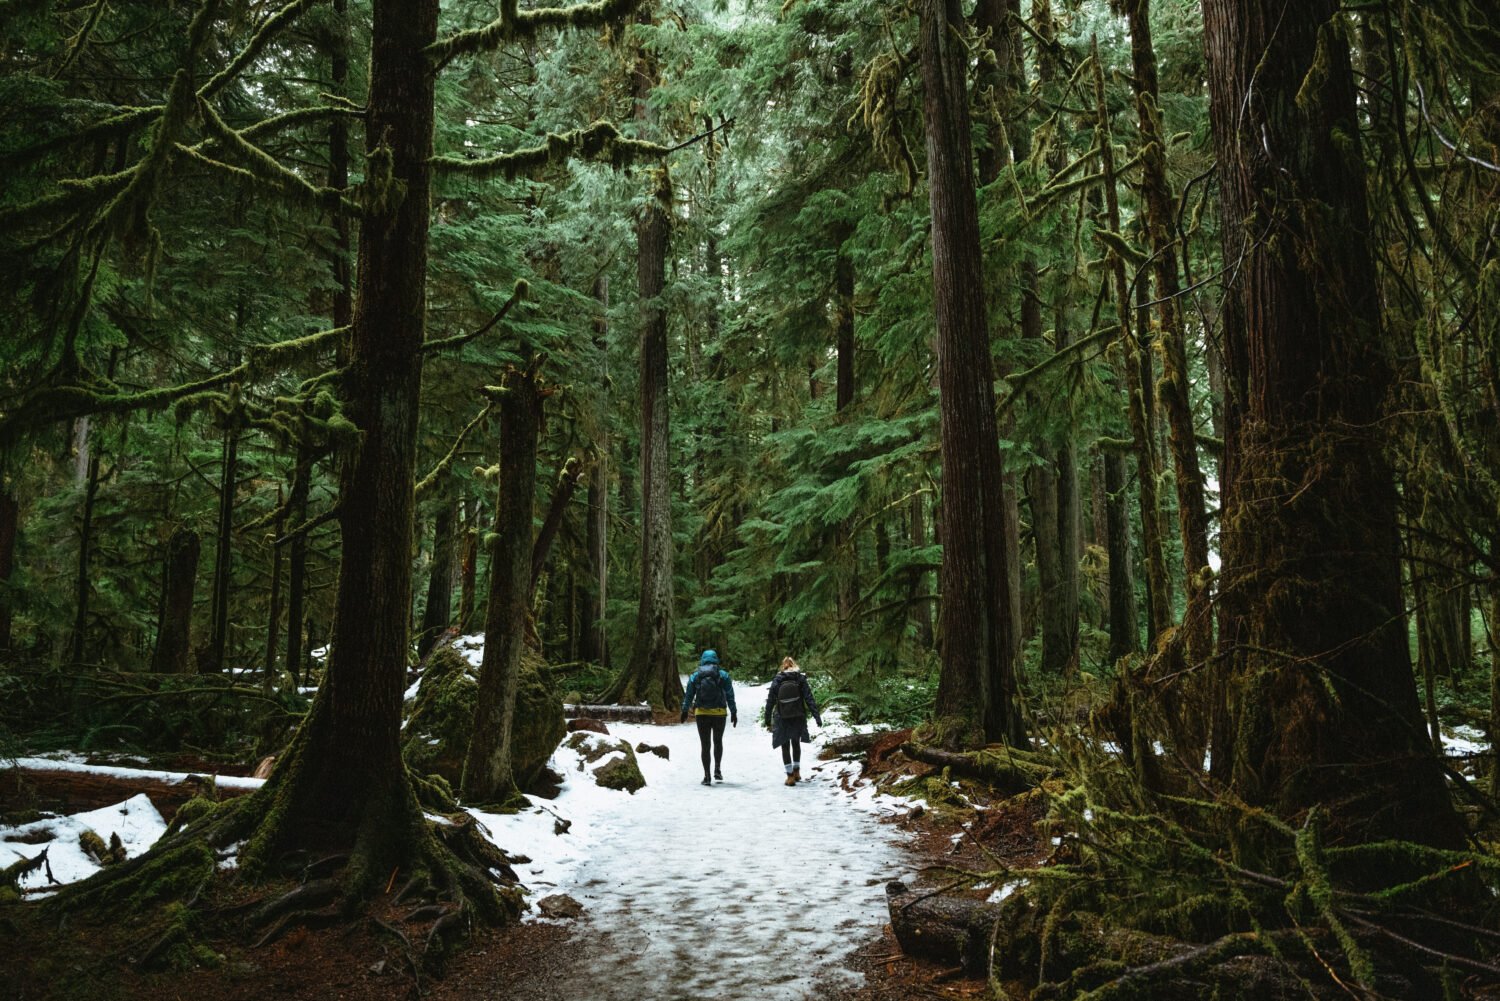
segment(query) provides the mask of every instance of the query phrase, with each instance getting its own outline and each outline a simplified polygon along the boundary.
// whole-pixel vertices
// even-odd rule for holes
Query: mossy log
[[[891,881],[886,887],[891,927],[903,951],[908,955],[959,966],[970,976],[985,976],[988,972],[991,931],[999,912],[999,906],[979,899],[916,890],[899,881]]]
[[[893,731],[876,731],[865,733],[855,733],[827,740],[821,746],[821,754],[837,756],[861,754],[865,754],[883,738]]]
[[[582,717],[603,721],[649,723],[655,722],[653,712],[649,705],[623,705],[619,704],[599,705],[568,704],[563,706],[564,717],[570,719]]]
[[[901,752],[911,759],[951,770],[953,774],[983,781],[1008,794],[1017,794],[1035,788],[1045,781],[1061,774],[1057,764],[1045,755],[999,745],[971,752],[950,752],[908,741],[901,745]]]

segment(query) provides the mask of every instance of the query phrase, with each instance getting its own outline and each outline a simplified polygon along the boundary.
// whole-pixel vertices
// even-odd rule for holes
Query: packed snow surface
[[[894,813],[902,803],[864,786],[851,794],[838,780],[858,766],[816,761],[816,745],[804,748],[802,784],[787,788],[779,752],[755,720],[764,701],[764,688],[739,686],[740,726],[725,729],[724,782],[703,787],[696,727],[607,723],[613,737],[669,748],[669,761],[647,751],[636,754],[648,785],[634,795],[600,788],[580,768],[578,754],[560,747],[552,763],[568,780],[560,796],[512,816],[475,813],[499,846],[533,860],[516,868],[535,898],[566,892],[586,906],[586,916],[575,932],[579,959],[556,986],[557,998],[622,1001],[714,998],[729,1001],[799,1001],[817,996],[814,982],[855,975],[844,970],[843,956],[868,942],[887,919],[884,883],[904,872],[899,829],[878,823],[878,813]],[[553,834],[558,817],[572,821],[568,834]]]

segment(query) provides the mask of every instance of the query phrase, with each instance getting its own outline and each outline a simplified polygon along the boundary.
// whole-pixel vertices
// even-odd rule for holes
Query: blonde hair
[[[786,656],[781,663],[780,668],[784,671],[790,669],[795,670],[799,670],[800,668],[796,661],[790,656]]]

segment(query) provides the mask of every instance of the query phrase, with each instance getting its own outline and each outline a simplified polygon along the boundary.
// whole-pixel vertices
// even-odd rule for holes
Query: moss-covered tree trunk
[[[425,830],[400,754],[399,736],[409,631],[416,437],[422,359],[435,75],[422,49],[436,38],[438,0],[378,1],[374,7],[366,143],[372,162],[388,161],[390,178],[373,177],[369,208],[361,220],[355,303],[344,389],[344,412],[361,434],[341,463],[339,516],[343,555],[336,594],[329,665],[311,711],[263,792],[270,804],[241,858],[250,869],[269,864],[291,846],[352,848],[349,888],[361,892],[413,857]]]
[[[1293,817],[1320,803],[1346,838],[1396,837],[1438,844],[1461,844],[1462,836],[1434,750],[1423,732],[1408,649],[1400,580],[1395,487],[1385,453],[1382,407],[1391,380],[1374,271],[1352,76],[1335,0],[1204,0],[1212,120],[1225,216],[1225,260],[1239,262],[1229,293],[1237,302],[1226,331],[1230,418],[1224,496],[1224,599],[1234,605],[1237,644],[1226,649],[1235,725],[1230,773],[1235,791],[1247,802]]]
[[[506,373],[499,402],[500,422],[499,483],[484,629],[485,639],[471,741],[466,755],[461,785],[465,801],[501,804],[518,793],[512,767],[511,744],[532,582],[533,529],[537,454],[542,412],[542,400],[534,371],[512,369]]]
[[[998,441],[972,153],[962,12],[958,0],[924,0],[920,9],[920,54],[930,202],[942,468],[941,669],[935,712],[941,730],[950,742],[1027,741],[1018,706],[1011,631]]]
[[[575,457],[569,457],[559,471],[546,512],[532,548],[529,560],[530,569],[529,584],[526,594],[526,602],[529,607],[570,504],[584,473],[583,464]]]
[[[1185,636],[1185,650],[1189,665],[1205,665],[1212,645],[1212,618],[1209,606],[1208,527],[1193,411],[1189,393],[1188,368],[1175,215],[1175,197],[1167,172],[1166,147],[1158,104],[1157,62],[1151,33],[1149,0],[1126,0],[1125,5],[1131,40],[1132,76],[1142,147],[1141,151],[1144,215],[1155,280],[1163,372],[1158,395],[1166,415],[1174,477],[1182,551],[1186,604],[1182,626]]]

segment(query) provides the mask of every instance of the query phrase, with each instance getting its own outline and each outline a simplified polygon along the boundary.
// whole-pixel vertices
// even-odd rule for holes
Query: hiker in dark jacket
[[[731,680],[727,672],[721,669],[716,651],[709,649],[702,653],[698,668],[688,681],[682,704],[680,720],[686,722],[690,708],[694,707],[701,747],[701,757],[704,773],[702,785],[711,785],[710,770],[710,739],[712,739],[713,761],[712,778],[723,782],[721,767],[726,718],[731,725],[737,725],[737,712]]]
[[[800,778],[800,744],[811,740],[807,725],[809,713],[821,728],[822,722],[818,707],[805,676],[794,659],[789,656],[782,661],[780,671],[770,685],[765,713],[766,723],[772,730],[772,748],[780,747],[786,773],[785,785],[793,787]]]

